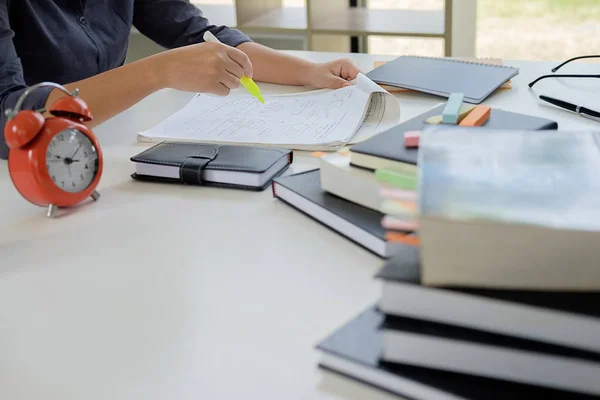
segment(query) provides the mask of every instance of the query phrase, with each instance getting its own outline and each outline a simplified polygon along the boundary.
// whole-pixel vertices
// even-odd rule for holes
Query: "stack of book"
[[[422,130],[429,125],[427,121],[441,116],[447,104],[443,103],[365,141],[340,151],[321,156],[319,169],[294,175],[289,175],[275,179],[272,186],[274,196],[381,257],[389,258],[406,244],[419,245],[417,233],[418,224],[414,202],[416,195],[415,187],[417,182],[419,149],[405,146],[404,137],[405,132]],[[485,128],[541,130],[558,128],[556,122],[541,118],[496,109],[492,109],[489,118],[485,124]]]
[[[412,399],[585,399],[600,398],[600,198],[600,178],[595,172],[600,166],[600,134],[587,132],[458,130],[432,132],[424,138],[419,157],[420,248],[405,246],[387,261],[376,277],[382,283],[380,300],[317,345],[323,354],[321,367]]]
[[[451,399],[597,399],[600,394],[600,289],[594,292],[487,289],[459,287],[435,287],[423,285],[421,281],[418,247],[407,247],[389,260],[376,277],[382,281],[382,292],[378,304],[371,306],[317,345],[322,353],[320,367],[396,394],[416,400]]]

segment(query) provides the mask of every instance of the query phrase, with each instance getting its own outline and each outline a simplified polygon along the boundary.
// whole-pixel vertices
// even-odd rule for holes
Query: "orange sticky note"
[[[460,122],[459,126],[472,127],[481,126],[489,119],[491,112],[491,107],[483,105],[478,105]]]
[[[327,155],[325,152],[314,152],[310,154],[313,155],[311,156],[318,158],[320,158]]]
[[[388,231],[386,234],[386,240],[392,242],[397,242],[412,246],[419,247],[420,245],[420,240],[418,236],[411,234],[407,234],[398,232]]]
[[[421,132],[419,131],[406,131],[404,134],[404,139],[405,147],[410,148],[415,148],[419,146],[419,141]]]

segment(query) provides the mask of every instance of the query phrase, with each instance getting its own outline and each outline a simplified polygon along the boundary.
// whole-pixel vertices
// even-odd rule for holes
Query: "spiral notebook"
[[[448,98],[453,93],[463,93],[465,102],[479,104],[497,89],[519,73],[519,69],[510,66],[468,62],[461,60],[446,58],[439,58],[415,56],[401,56],[370,71],[367,75],[374,83],[409,89]]]

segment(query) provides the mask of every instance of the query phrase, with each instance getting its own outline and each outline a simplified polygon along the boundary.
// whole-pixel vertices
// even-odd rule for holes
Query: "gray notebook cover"
[[[501,65],[489,65],[450,59],[434,58],[414,56],[402,56],[367,73],[368,77],[376,83],[405,88],[448,98],[453,93],[463,93],[465,102],[479,104],[495,90],[519,73],[519,69]]]

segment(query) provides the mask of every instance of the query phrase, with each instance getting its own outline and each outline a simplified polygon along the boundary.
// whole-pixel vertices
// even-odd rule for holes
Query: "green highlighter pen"
[[[240,78],[240,82],[244,87],[252,96],[256,98],[262,103],[264,103],[264,99],[261,93],[259,88],[253,80],[245,75]],[[206,31],[203,37],[206,42],[210,42],[221,43],[210,31]]]

